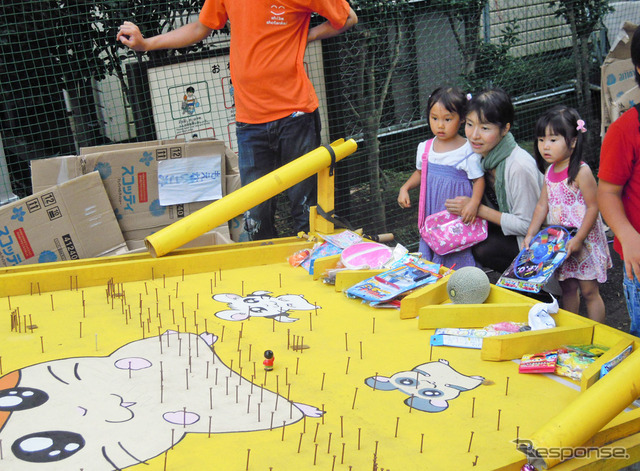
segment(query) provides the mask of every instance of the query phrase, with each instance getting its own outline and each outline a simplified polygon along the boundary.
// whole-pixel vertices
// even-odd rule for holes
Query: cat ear
[[[366,378],[365,383],[372,388],[377,390],[386,391],[392,391],[398,388],[390,382],[388,377],[382,376],[374,376],[372,377]]]

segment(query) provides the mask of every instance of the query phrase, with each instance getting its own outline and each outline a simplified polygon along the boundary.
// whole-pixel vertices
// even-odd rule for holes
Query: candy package
[[[575,351],[566,351],[568,352],[558,354],[557,365],[555,371],[556,375],[568,377],[577,381],[579,381],[582,377],[582,372],[595,361],[595,358],[583,355]]]
[[[585,345],[568,345],[567,348],[569,351],[573,351],[584,356],[596,358],[600,356],[604,353],[609,350],[609,347],[597,344],[589,344]]]
[[[558,354],[556,350],[533,354],[527,354],[522,357],[519,367],[519,373],[553,373],[556,369]]]

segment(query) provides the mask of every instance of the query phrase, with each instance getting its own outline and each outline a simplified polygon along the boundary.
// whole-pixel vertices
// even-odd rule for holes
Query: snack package
[[[556,350],[533,354],[527,354],[522,357],[519,367],[519,373],[553,373],[556,369],[558,354]]]
[[[589,357],[581,354],[575,351],[566,351],[568,352],[558,354],[557,365],[555,371],[556,375],[568,377],[574,380],[578,381],[582,378],[582,373],[589,365],[595,361],[595,357]]]
[[[296,252],[288,258],[288,262],[292,267],[296,267],[300,265],[311,253],[311,249],[303,249],[301,250]]]
[[[600,356],[610,349],[608,347],[597,344],[588,344],[586,345],[568,345],[567,348],[570,351],[574,351],[584,356],[596,358]]]

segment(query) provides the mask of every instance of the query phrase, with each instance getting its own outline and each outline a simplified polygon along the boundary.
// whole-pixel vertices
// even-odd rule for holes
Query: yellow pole
[[[144,242],[152,256],[160,257],[183,245],[210,230],[263,202],[309,177],[331,164],[331,152],[323,146],[316,149],[283,166],[253,182],[216,201],[188,216],[147,237]],[[357,143],[352,138],[346,141],[342,139],[331,144],[337,162],[357,150]]]
[[[538,469],[549,468],[570,457],[571,450],[584,444],[609,422],[640,396],[640,350],[636,350],[619,364],[605,376],[588,389],[584,391],[570,404],[556,416],[529,437],[521,437],[519,449],[524,452],[533,452],[536,456],[528,460]]]

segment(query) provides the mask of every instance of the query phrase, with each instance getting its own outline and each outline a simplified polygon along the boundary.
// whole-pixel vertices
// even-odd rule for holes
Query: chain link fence
[[[530,149],[535,120],[547,107],[561,102],[577,107],[592,131],[587,159],[595,171],[599,154],[600,82],[599,67],[609,47],[604,23],[611,18],[638,23],[638,2],[615,2],[601,0],[352,0],[351,4],[359,17],[359,25],[346,33],[321,43],[310,43],[304,63],[320,97],[324,142],[353,137],[360,146],[356,153],[338,164],[336,183],[336,214],[368,233],[394,232],[397,241],[411,249],[417,248],[417,208],[402,210],[396,202],[398,190],[415,168],[417,143],[430,137],[425,107],[430,92],[440,85],[457,85],[472,94],[488,86],[501,86],[513,96],[517,111],[514,133],[521,146]],[[215,137],[236,150],[233,87],[229,73],[228,30],[219,31],[203,42],[187,49],[137,54],[122,48],[115,40],[118,26],[126,19],[137,23],[146,37],[175,28],[196,18],[203,1],[189,0],[38,0],[3,0],[0,13],[0,204],[30,195],[30,160],[78,153],[81,147],[159,139]],[[278,215],[282,235],[290,231],[285,205]]]

